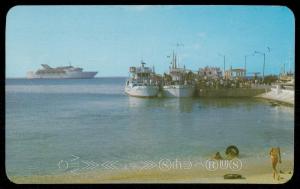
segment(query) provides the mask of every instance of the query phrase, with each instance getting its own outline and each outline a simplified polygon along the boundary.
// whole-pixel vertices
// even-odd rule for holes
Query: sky
[[[246,59],[247,73],[258,72],[262,73],[263,65],[263,54],[253,54],[254,50],[265,54],[265,74],[279,74],[285,63],[285,69],[294,71],[295,37],[295,19],[291,10],[283,6],[219,6],[183,5],[151,6],[142,5],[120,6],[115,5],[105,6],[16,6],[10,9],[6,18],[6,77],[25,77],[27,71],[35,71],[41,68],[41,64],[47,64],[53,67],[69,65],[81,67],[86,71],[98,71],[97,77],[128,76],[129,66],[139,66],[142,59],[149,66],[154,66],[157,73],[161,74],[168,71],[170,63],[169,55],[174,51],[178,54],[179,65],[195,71],[202,67],[209,66],[219,67],[223,70],[223,58],[225,54],[225,64],[226,70],[230,68],[244,68],[245,55],[249,55]]]

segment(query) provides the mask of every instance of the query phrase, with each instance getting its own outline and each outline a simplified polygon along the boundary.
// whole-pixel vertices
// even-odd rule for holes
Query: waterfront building
[[[206,66],[205,68],[200,68],[198,72],[198,75],[201,77],[205,77],[209,79],[216,79],[222,77],[222,72],[220,68],[218,67],[210,67]]]
[[[237,79],[241,78],[245,78],[246,74],[246,70],[241,68],[237,68],[233,69],[232,66],[230,69],[225,71],[225,79],[230,79],[237,78]]]

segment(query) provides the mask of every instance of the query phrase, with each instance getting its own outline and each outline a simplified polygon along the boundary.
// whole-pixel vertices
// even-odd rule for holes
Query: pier
[[[186,85],[195,85],[195,92],[194,96],[205,98],[219,98],[244,97],[248,98],[251,97],[262,98],[290,104],[294,104],[294,91],[292,78],[291,76],[290,80],[281,80],[281,76],[271,75],[264,76],[264,78],[259,76],[260,72],[254,72],[252,76],[246,76],[246,70],[241,68],[233,68],[231,67],[222,74],[221,68],[215,67],[210,67],[206,66],[205,68],[200,68],[198,72],[188,71],[186,75],[182,79]],[[164,73],[164,75],[159,77],[154,78],[158,81],[161,90],[163,85],[171,80],[168,74]],[[286,84],[287,81],[291,84]]]
[[[221,69],[217,67],[210,67],[206,66],[205,68],[200,68],[198,72],[194,72],[190,71],[182,78],[187,85],[194,85],[196,90],[194,96],[203,97],[212,97],[216,98],[231,97],[254,97],[271,91],[271,83],[275,81],[276,78],[274,76],[270,77],[265,77],[264,82],[255,72],[255,75],[251,77],[246,77],[246,73],[245,69],[238,68],[226,70],[223,76]],[[168,74],[164,73],[159,83],[162,85],[170,80],[171,77]]]

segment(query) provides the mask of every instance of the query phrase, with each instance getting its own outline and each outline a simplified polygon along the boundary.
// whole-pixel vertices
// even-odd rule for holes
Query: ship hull
[[[178,98],[185,97],[190,97],[194,96],[195,92],[195,87],[191,85],[166,85],[168,86],[163,86],[162,90],[164,98],[165,97],[180,97]]]
[[[87,79],[94,78],[97,73],[98,72],[74,72],[60,73],[42,74],[37,74],[33,72],[28,72],[27,74],[27,78],[30,79]]]
[[[125,89],[125,93],[131,96],[138,97],[155,97],[157,96],[159,91],[159,87],[157,86],[136,86],[132,87],[130,86],[126,86]]]

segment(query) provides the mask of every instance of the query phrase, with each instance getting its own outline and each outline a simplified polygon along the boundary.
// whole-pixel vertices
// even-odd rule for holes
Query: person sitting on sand
[[[223,158],[218,151],[214,156],[213,159],[218,160],[222,160]]]
[[[280,148],[278,147],[274,148],[276,147],[272,147],[269,153],[271,158],[273,171],[273,178],[275,179],[277,175],[277,180],[281,179],[280,178],[280,176],[278,172],[276,166],[277,168],[277,164],[278,162],[281,163],[281,159]]]

